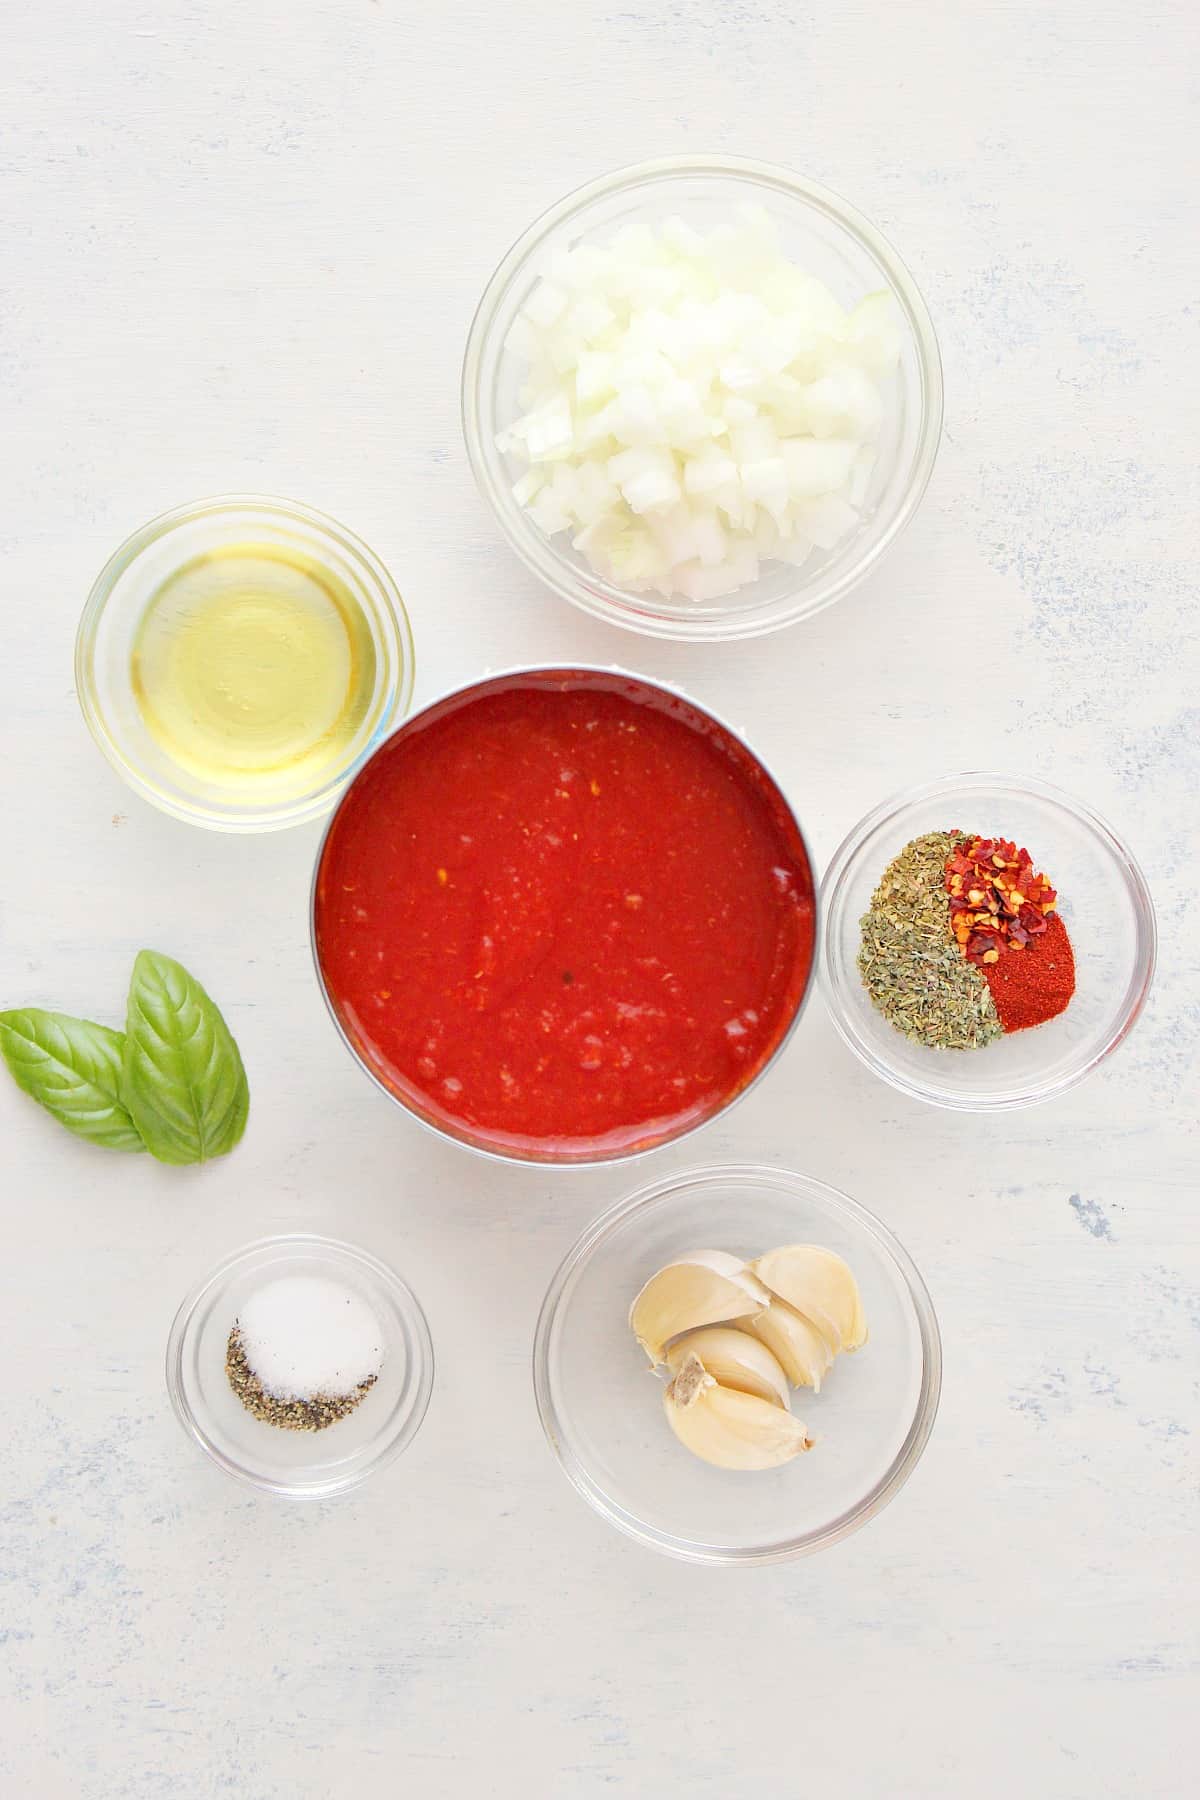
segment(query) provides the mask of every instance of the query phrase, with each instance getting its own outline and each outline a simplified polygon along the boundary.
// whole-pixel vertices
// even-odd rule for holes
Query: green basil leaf
[[[170,1164],[190,1164],[228,1153],[241,1140],[250,1107],[248,1083],[238,1048],[219,1010],[199,983],[178,962],[158,952],[143,949],[136,958],[130,986],[122,1072],[122,1097],[148,1148],[157,1159]]]
[[[144,1142],[120,1095],[124,1034],[95,1023],[35,1007],[0,1012],[0,1051],[17,1085],[76,1135],[109,1148],[134,1151],[144,1150]]]

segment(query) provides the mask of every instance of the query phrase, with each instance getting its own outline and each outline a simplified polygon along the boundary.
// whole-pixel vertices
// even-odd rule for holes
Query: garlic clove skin
[[[700,1251],[660,1269],[641,1289],[630,1308],[629,1324],[653,1365],[663,1363],[666,1346],[671,1339],[693,1328],[733,1320],[760,1310],[770,1299],[765,1288],[737,1257],[718,1251]]]
[[[754,1276],[746,1260],[729,1252],[711,1249],[703,1249],[690,1252],[678,1262],[698,1265],[708,1269],[713,1273],[731,1281],[750,1294],[766,1296],[766,1290],[760,1280]]]
[[[779,1467],[813,1446],[803,1424],[785,1409],[758,1396],[720,1385],[705,1369],[699,1358],[690,1354],[684,1357],[678,1373],[664,1391],[664,1408],[672,1429],[683,1446],[710,1465],[729,1470],[763,1470]]]
[[[866,1324],[857,1283],[846,1262],[834,1252],[817,1245],[791,1245],[778,1248],[754,1260],[749,1267],[771,1292],[817,1326],[834,1351],[858,1349],[866,1338]]]
[[[778,1359],[764,1342],[743,1330],[716,1324],[689,1331],[667,1348],[665,1355],[666,1364],[673,1374],[678,1374],[689,1355],[700,1360],[705,1370],[720,1385],[753,1395],[786,1409],[790,1406],[788,1378]]]
[[[699,1358],[693,1355],[684,1358],[665,1391],[665,1397],[669,1397],[676,1408],[685,1409],[693,1405],[702,1392],[717,1385],[714,1377],[707,1371]]]
[[[829,1342],[816,1325],[779,1299],[773,1299],[763,1311],[738,1320],[732,1328],[759,1341],[774,1355],[791,1385],[808,1387],[818,1393],[824,1378],[832,1366],[835,1353]]]

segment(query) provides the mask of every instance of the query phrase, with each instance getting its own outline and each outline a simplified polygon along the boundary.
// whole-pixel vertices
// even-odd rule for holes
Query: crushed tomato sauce
[[[322,854],[314,906],[317,952],[327,991],[348,1036],[384,1083],[430,1120],[517,1154],[584,1157],[661,1141],[718,1110],[759,1071],[785,1034],[808,984],[814,937],[813,879],[801,837],[776,787],[734,738],[685,702],[627,677],[580,673],[505,678],[436,707],[378,751],[343,798]]]

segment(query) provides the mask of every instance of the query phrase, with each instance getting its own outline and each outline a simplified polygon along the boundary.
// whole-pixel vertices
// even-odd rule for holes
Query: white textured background
[[[1,1004],[37,1001],[117,1020],[134,949],[155,943],[188,961],[225,1006],[252,1075],[252,1126],[231,1160],[183,1173],[78,1146],[2,1084],[3,1194],[0,1318],[0,1794],[35,1800],[388,1800],[845,1796],[845,1800],[1067,1800],[1195,1793],[1200,1302],[1195,1141],[1197,811],[1197,68],[1192,0],[795,3],[791,0],[444,0],[0,0]],[[725,1123],[631,1171],[558,1178],[488,1167],[425,1138],[366,1083],[339,1045],[312,986],[304,910],[316,832],[228,841],[167,821],[129,797],[90,744],[72,695],[72,633],[92,576],[129,529],[178,500],[239,486],[296,496],[345,518],[393,567],[418,634],[418,700],[490,661],[621,657],[748,721],[796,800],[820,860],[883,791],[982,759],[1051,775],[1113,817],[1148,868],[1164,945],[1152,1008],[1123,1054],[1063,1102],[980,1125],[897,1099],[850,1059],[815,1001],[780,1066]],[[874,581],[807,627],[744,647],[680,648],[633,640],[572,614],[522,576],[472,490],[457,427],[457,372],[469,312],[500,253],[536,211],[596,172],[652,154],[711,148],[775,159],[837,186],[891,234],[928,295],[947,362],[947,437],[924,509]],[[928,1275],[948,1356],[940,1424],[910,1487],[867,1531],[811,1562],[743,1574],[672,1565],[619,1539],[569,1491],[539,1436],[526,1367],[537,1301],[562,1251],[601,1205],[674,1164],[732,1156],[789,1162],[845,1187],[890,1220]],[[169,1416],[160,1371],[167,1325],[184,1288],[240,1241],[292,1225],[333,1229],[397,1261],[425,1300],[440,1360],[431,1414],[406,1458],[353,1499],[312,1509],[251,1497],[202,1460]]]

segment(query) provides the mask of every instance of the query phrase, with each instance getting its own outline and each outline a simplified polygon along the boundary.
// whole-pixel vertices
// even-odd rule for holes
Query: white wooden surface
[[[252,1127],[234,1158],[193,1173],[89,1151],[0,1084],[4,1176],[0,1388],[0,1792],[40,1800],[289,1800],[800,1795],[1063,1800],[1195,1792],[1198,1251],[1195,1154],[1197,669],[1195,638],[1197,271],[1194,25],[1188,0],[798,5],[782,0],[557,0],[411,6],[400,0],[6,0],[0,12],[0,547],[3,551],[1,997],[119,1017],[129,958],[145,942],[183,956],[225,1005],[252,1074]],[[981,1125],[898,1100],[850,1060],[816,1002],[779,1068],[726,1123],[632,1171],[556,1177],[486,1167],[411,1128],[350,1065],[313,991],[304,912],[316,832],[228,841],[171,823],[129,797],[90,744],[72,695],[72,632],[91,577],[126,530],[180,499],[236,487],[298,496],[345,518],[387,559],[410,602],[419,648],[418,699],[486,664],[557,656],[633,662],[744,719],[796,798],[822,862],[862,810],[896,785],[1001,755],[1082,793],[1126,830],[1151,875],[1165,941],[1151,1013],[1107,1069],[1059,1104]],[[651,154],[710,147],[787,162],[842,189],[893,236],[924,286],[943,340],[948,398],[945,447],[922,513],[876,580],[806,628],[743,648],[643,644],[571,614],[522,576],[472,490],[457,426],[457,366],[472,305],[498,256],[536,210],[598,171]],[[671,1165],[730,1156],[783,1160],[844,1186],[891,1221],[929,1277],[948,1356],[940,1424],[910,1487],[872,1527],[820,1559],[745,1575],[677,1566],[625,1543],[576,1500],[540,1439],[527,1370],[535,1307],[561,1252],[602,1204]],[[200,1459],[169,1416],[160,1372],[167,1325],[183,1289],[240,1241],[294,1225],[333,1229],[397,1261],[425,1300],[440,1360],[431,1414],[406,1459],[351,1500],[312,1509],[252,1497]]]

